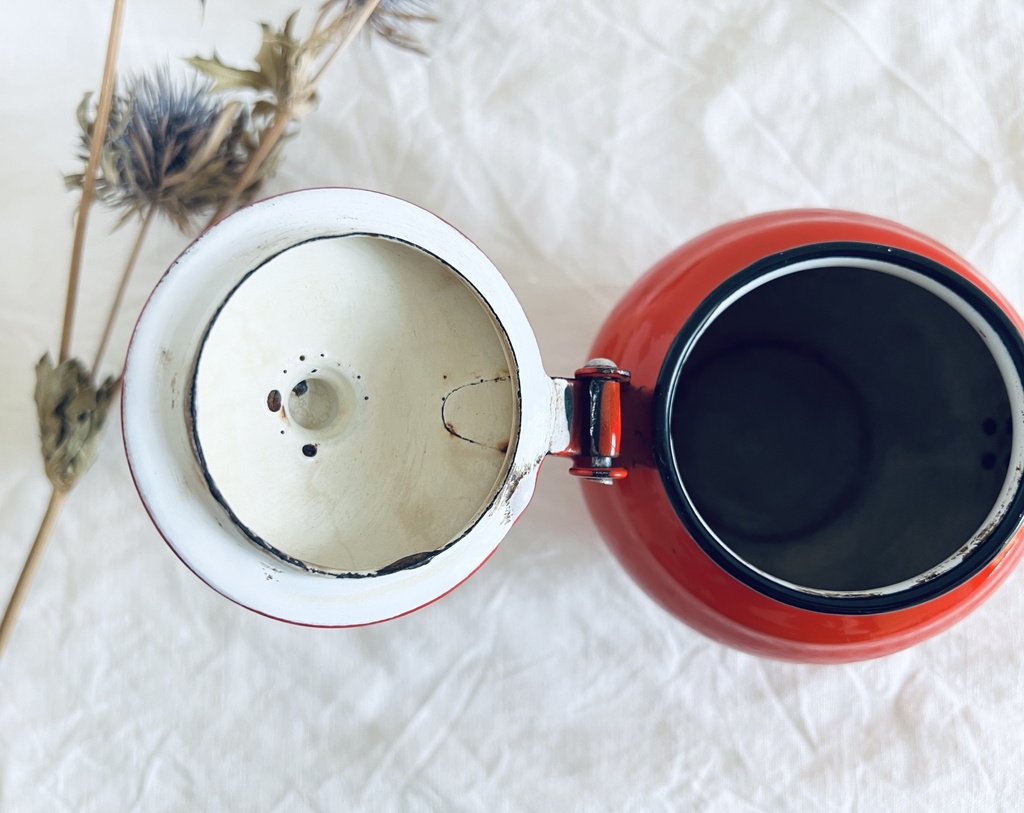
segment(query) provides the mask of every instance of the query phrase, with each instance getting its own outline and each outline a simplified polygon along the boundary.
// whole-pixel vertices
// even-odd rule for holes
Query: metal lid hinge
[[[570,473],[591,482],[609,485],[627,476],[627,469],[615,465],[615,459],[619,456],[622,432],[621,388],[629,383],[630,373],[618,368],[615,363],[607,359],[594,359],[576,371],[574,379],[556,379],[556,391],[562,402],[556,410],[555,435],[559,440],[551,454],[575,459]]]

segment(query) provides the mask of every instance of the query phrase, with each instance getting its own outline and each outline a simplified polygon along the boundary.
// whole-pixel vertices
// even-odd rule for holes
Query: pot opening
[[[975,306],[998,310],[988,299],[957,292],[951,282],[890,261],[834,256],[793,263],[754,276],[719,302],[689,338],[668,397],[669,467],[705,537],[743,569],[791,591],[838,597],[893,595],[950,573],[991,536],[1018,495],[1023,454],[1020,426],[1024,405],[1019,369],[997,326]]]
[[[509,341],[489,306],[458,272],[434,256],[407,243],[374,235],[352,235],[311,240],[279,253],[243,279],[211,321],[198,354],[192,388],[193,433],[196,451],[213,494],[252,541],[293,565],[331,576],[371,576],[419,566],[462,537],[495,500],[515,448],[518,423],[518,388]]]

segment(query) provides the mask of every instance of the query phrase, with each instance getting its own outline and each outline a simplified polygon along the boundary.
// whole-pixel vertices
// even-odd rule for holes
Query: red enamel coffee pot
[[[173,551],[208,584],[238,603],[279,619],[320,626],[367,624],[401,615],[444,595],[480,567],[525,508],[546,455],[569,456],[601,535],[633,578],[668,611],[715,640],[758,654],[800,661],[840,662],[881,656],[921,641],[964,617],[1002,581],[1021,555],[1024,388],[1024,325],[997,291],[953,252],[905,227],[869,216],[826,210],[795,210],[753,217],[709,231],[663,259],[628,291],[597,335],[592,360],[569,379],[546,375],[530,325],[500,273],[469,240],[435,216],[396,198],[357,190],[310,190],[265,201],[229,217],[185,252],[158,285],[138,323],[125,368],[122,415],[127,454],[140,496]]]

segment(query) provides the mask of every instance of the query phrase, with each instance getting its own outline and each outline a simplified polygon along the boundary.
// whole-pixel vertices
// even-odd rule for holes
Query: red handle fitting
[[[610,484],[627,477],[627,469],[612,465],[619,454],[622,431],[621,386],[628,385],[630,373],[620,369],[608,359],[594,359],[575,372],[575,378],[571,383],[573,395],[573,417],[570,430],[571,442],[565,453],[574,456],[574,466],[569,470],[571,474],[595,483]]]

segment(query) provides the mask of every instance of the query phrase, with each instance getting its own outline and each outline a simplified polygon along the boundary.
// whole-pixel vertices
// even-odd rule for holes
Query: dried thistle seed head
[[[367,25],[371,30],[395,46],[422,54],[426,53],[414,32],[417,24],[436,23],[438,19],[432,14],[433,0],[381,0],[369,18]],[[354,14],[372,0],[328,0],[322,7],[341,6],[343,14]]]
[[[249,114],[238,102],[226,103],[211,91],[211,82],[194,80],[177,85],[164,70],[151,75],[130,78],[115,92],[95,190],[97,199],[109,207],[124,211],[122,222],[134,214],[143,215],[152,210],[162,213],[184,231],[198,218],[228,198],[249,157],[253,141]],[[79,107],[82,161],[86,162],[95,126],[95,111],[89,94]],[[65,177],[68,188],[80,187],[84,176],[80,173]],[[251,198],[265,176],[256,177],[245,194]]]
[[[78,359],[68,359],[55,367],[47,353],[37,364],[35,394],[40,430],[41,449],[46,473],[54,487],[60,491],[67,492],[91,465],[95,458],[103,426],[116,389],[116,380],[108,377],[98,388],[92,381],[87,369]]]

